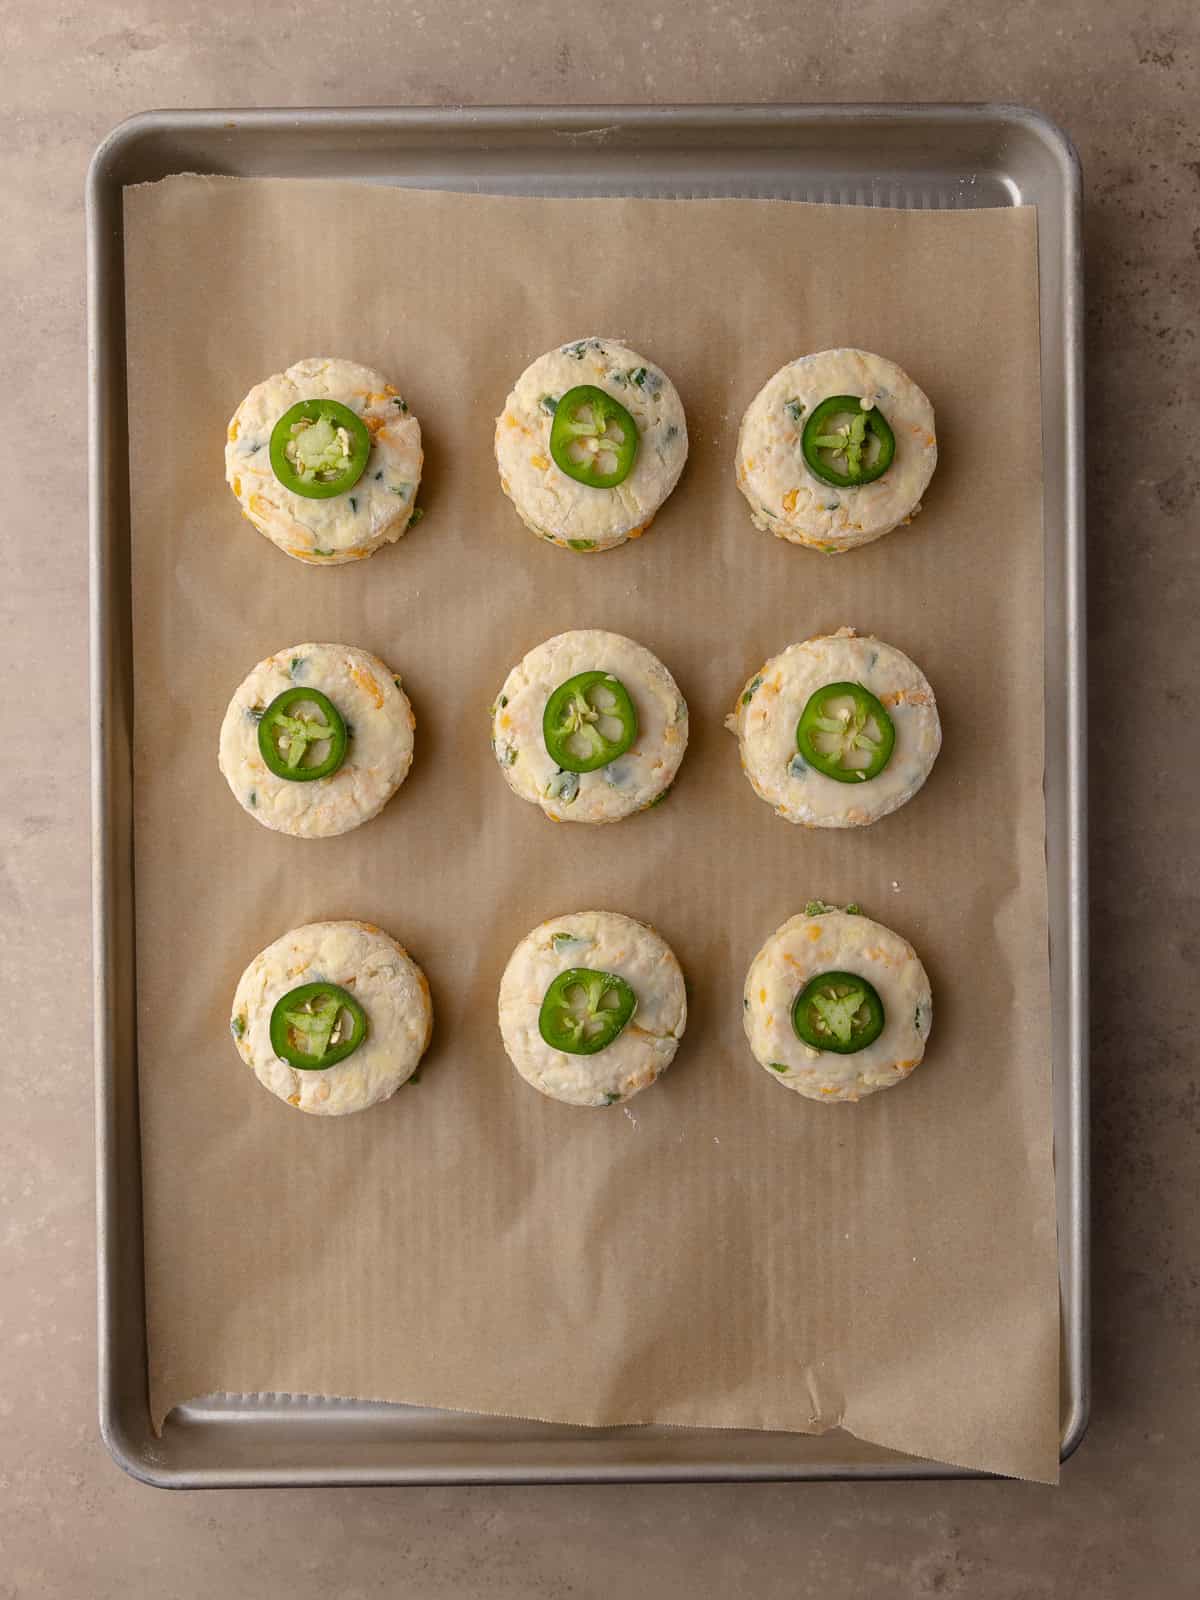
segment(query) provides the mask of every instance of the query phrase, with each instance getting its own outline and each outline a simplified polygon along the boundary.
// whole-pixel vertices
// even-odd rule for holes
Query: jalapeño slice
[[[543,738],[548,753],[562,770],[581,774],[602,768],[627,751],[638,737],[638,720],[635,707],[623,683],[613,675],[597,670],[579,673],[559,685],[548,698],[543,715]]]
[[[632,470],[638,449],[639,437],[635,420],[621,404],[602,389],[591,385],[582,385],[568,391],[556,404],[550,434],[550,453],[557,466],[575,481],[596,488],[613,488],[622,483]]]
[[[860,486],[877,480],[891,466],[895,452],[895,438],[889,423],[876,406],[865,410],[859,397],[842,395],[828,397],[814,408],[805,422],[801,439],[801,448],[807,467],[820,481],[841,488]]]
[[[329,776],[338,770],[345,760],[348,738],[345,722],[332,702],[318,690],[298,685],[284,691],[269,704],[258,725],[258,740],[260,752],[269,770],[279,777],[292,781],[312,781]]]
[[[318,981],[303,985],[288,992],[274,1005],[269,1026],[271,1044],[277,1055],[290,1066],[302,1070],[323,1070],[347,1058],[362,1044],[367,1032],[367,1017],[360,1003],[346,989],[328,982]]]
[[[279,482],[290,491],[307,498],[332,498],[353,488],[364,471],[371,449],[371,435],[363,421],[346,405],[325,398],[301,401],[289,408],[277,421],[270,436],[269,453],[272,468]]]
[[[817,1050],[845,1054],[856,1053],[874,1042],[882,1031],[885,1019],[883,1004],[871,982],[854,974],[833,971],[816,975],[798,994],[792,1008],[793,1029],[802,1042]]]
[[[823,774],[840,782],[855,783],[874,779],[888,766],[895,745],[895,727],[887,710],[876,696],[858,683],[838,682],[825,685],[810,696],[797,724],[796,743],[803,760]]]
[[[616,974],[584,968],[571,968],[559,974],[548,987],[541,1005],[538,1022],[540,1036],[551,1048],[575,1055],[593,1055],[613,1043],[633,1017],[637,1008],[637,998],[628,981]]]

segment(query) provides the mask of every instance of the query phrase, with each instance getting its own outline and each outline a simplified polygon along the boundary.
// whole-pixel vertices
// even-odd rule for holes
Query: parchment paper
[[[762,201],[531,200],[410,192],[361,184],[177,177],[126,194],[136,687],[136,866],[141,1094],[152,1415],[211,1390],[331,1393],[596,1425],[641,1422],[818,1431],[837,1425],[896,1450],[1040,1480],[1057,1476],[1058,1298],[1052,1177],[1042,779],[1042,570],[1035,216],[1029,209],[923,214]],[[380,368],[411,401],[426,434],[425,520],[397,546],[361,564],[323,572],[292,563],[242,520],[221,475],[225,422],[252,383],[310,354],[341,354]],[[879,350],[905,366],[935,401],[942,457],[920,518],[865,550],[827,559],[756,532],[732,475],[737,420],[760,384],[788,357],[842,343]],[[899,813],[864,831],[804,831],[780,821],[751,792],[722,719],[747,675],[788,643],[849,622],[910,652],[936,686],[945,747],[925,791]],[[576,557],[536,542],[501,495],[492,456],[492,424],[517,373],[547,347],[593,333],[623,337],[670,372],[687,408],[692,453],[681,485],[644,539],[602,556]],[[294,924],[342,915],[374,920],[405,942],[430,976],[437,1026],[421,1078],[383,1107],[339,1121],[305,1118],[263,1092],[226,1033],[233,986],[251,956]],[[690,700],[691,747],[666,805],[610,828],[554,825],[507,791],[489,749],[487,708],[512,662],[553,632],[590,625],[628,633],[662,656]],[[303,640],[349,641],[378,653],[403,676],[419,719],[413,774],[380,819],[335,841],[305,842],[273,835],[242,814],[216,768],[217,731],[228,696],[260,657]],[[651,920],[674,948],[691,983],[688,1034],[667,1077],[624,1109],[581,1111],[539,1097],[509,1067],[496,1030],[496,986],[511,948],[542,917],[596,906]],[[785,1091],[752,1060],[741,1031],[741,981],[760,942],[810,897],[851,900],[913,941],[932,976],[936,1009],[929,1053],[911,1082],[854,1107],[813,1105]]]

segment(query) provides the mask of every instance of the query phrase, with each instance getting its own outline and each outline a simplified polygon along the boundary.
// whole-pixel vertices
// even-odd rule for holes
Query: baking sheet
[[[875,1442],[968,1466],[1049,1478],[1056,1472],[1058,1338],[1050,1125],[1041,791],[1041,563],[1034,218],[1024,210],[946,216],[744,202],[533,202],[401,193],[356,186],[176,179],[127,194],[135,625],[139,1012],[152,1412],[212,1388],[341,1393],[583,1422],[645,1421],[814,1429],[838,1423]],[[296,569],[239,520],[215,463],[225,420],[250,382],[322,349],[374,362],[400,383],[426,426],[428,518],[395,550],[334,574]],[[943,462],[917,524],[839,562],[787,548],[753,531],[731,480],[732,443],[740,408],[785,355],[844,341],[881,349],[909,368],[938,404]],[[858,837],[790,830],[749,793],[720,717],[746,674],[789,641],[849,621],[909,650],[938,688],[948,741],[932,781],[913,805]],[[515,373],[543,347],[591,332],[623,334],[670,370],[688,406],[693,454],[683,483],[645,541],[579,561],[534,542],[499,495],[490,458],[491,422]],[[323,915],[367,915],[405,939],[431,975],[439,1028],[423,1079],[385,1108],[339,1126],[294,1117],[260,1092],[223,1038],[231,987],[248,957],[290,924]],[[670,803],[615,830],[556,829],[508,794],[490,762],[484,709],[512,660],[550,631],[587,624],[619,628],[658,651],[689,694],[693,744]],[[241,817],[216,772],[211,748],[225,699],[253,660],[305,637],[343,638],[380,652],[404,675],[419,716],[415,774],[380,821],[319,846],[275,838]],[[511,946],[540,917],[590,902],[649,917],[672,943],[693,983],[690,1033],[668,1079],[622,1112],[591,1116],[539,1100],[509,1070],[494,1033],[494,987]],[[915,941],[935,981],[931,1054],[910,1085],[853,1109],[795,1103],[751,1061],[740,1036],[740,979],[763,936],[810,895],[856,900]]]

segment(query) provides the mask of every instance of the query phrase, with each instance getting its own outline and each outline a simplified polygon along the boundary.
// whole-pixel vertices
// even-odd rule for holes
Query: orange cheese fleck
[[[350,674],[353,680],[373,701],[376,709],[382,708],[383,702],[383,693],[375,678],[370,672],[356,666],[350,668]]]
[[[783,505],[786,511],[790,514],[794,512],[798,496],[798,489],[792,487],[783,497]]]

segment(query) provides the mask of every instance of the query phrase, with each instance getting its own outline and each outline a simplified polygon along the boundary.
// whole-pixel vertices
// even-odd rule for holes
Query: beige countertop
[[[1190,711],[1200,658],[1196,587],[1200,475],[1193,439],[1200,392],[1200,15],[1192,0],[947,5],[945,0],[872,0],[842,8],[796,0],[645,0],[583,6],[368,0],[340,7],[115,0],[46,8],[0,0],[7,120],[0,154],[4,352],[34,392],[17,395],[4,522],[8,560],[0,607],[10,661],[9,704],[9,757],[0,767],[0,905],[4,913],[3,988],[22,1031],[4,1072],[10,1099],[0,1132],[0,1333],[8,1358],[0,1390],[0,1598],[254,1595],[259,1600],[412,1596],[789,1596],[1171,1597],[1195,1594],[1198,1571],[1200,1210],[1196,1052],[1200,842],[1194,798],[1175,776],[1195,766]],[[125,115],[153,106],[811,100],[1002,100],[1035,105],[1070,131],[1082,155],[1087,193],[1095,1163],[1095,1407],[1091,1431],[1057,1491],[1010,1483],[708,1487],[162,1493],[130,1481],[109,1460],[96,1432],[87,785],[83,179],[92,148]],[[40,467],[51,435],[62,450],[53,478]]]

